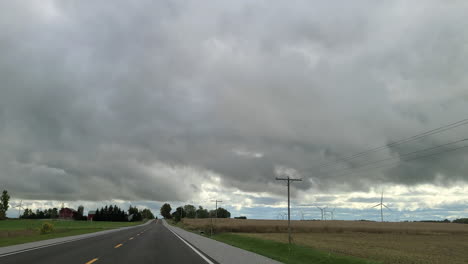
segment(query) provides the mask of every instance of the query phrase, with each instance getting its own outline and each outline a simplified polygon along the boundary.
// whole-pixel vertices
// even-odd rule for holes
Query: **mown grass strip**
[[[63,237],[85,234],[123,227],[138,225],[144,222],[97,222],[75,221],[59,221],[61,220],[49,221],[54,225],[55,229],[52,233],[46,234],[40,234],[39,229],[40,225],[46,221],[42,220],[5,220],[0,222],[0,247],[13,245]]]
[[[312,248],[295,245],[288,246],[288,244],[244,236],[240,234],[226,233],[222,233],[211,237],[216,240],[242,249],[256,253],[281,262],[288,264],[318,263],[323,264],[376,264],[381,262],[377,262],[346,256],[341,256],[316,250]]]

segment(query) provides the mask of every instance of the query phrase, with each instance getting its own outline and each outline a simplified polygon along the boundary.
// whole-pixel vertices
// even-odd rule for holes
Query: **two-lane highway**
[[[33,263],[37,264],[64,263],[77,264],[126,263],[183,263],[204,264],[215,263],[182,240],[164,226],[159,219],[150,224],[120,231],[104,235],[28,251],[0,257],[0,263],[5,264],[28,264]]]

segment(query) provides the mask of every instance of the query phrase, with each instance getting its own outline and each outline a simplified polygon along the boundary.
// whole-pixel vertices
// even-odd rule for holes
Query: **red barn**
[[[61,208],[59,212],[59,218],[62,219],[72,219],[76,212],[74,209],[68,208]]]
[[[94,217],[96,213],[96,211],[89,211],[87,216],[87,220],[89,221],[93,221]]]

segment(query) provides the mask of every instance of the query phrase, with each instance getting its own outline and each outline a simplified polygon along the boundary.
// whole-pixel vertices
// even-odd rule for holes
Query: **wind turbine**
[[[285,213],[281,213],[281,212],[277,215],[278,221],[281,217],[281,220],[284,220],[286,214],[287,217],[287,214]]]
[[[323,207],[323,208],[317,206],[317,207],[321,212],[321,220],[324,220],[324,214],[327,207]]]
[[[18,220],[20,218],[21,214],[21,209],[25,209],[24,208],[22,205],[22,199],[19,204],[13,207],[18,208]]]
[[[280,220],[280,219],[284,220],[283,217],[284,216],[280,213],[277,215],[277,219]]]
[[[331,220],[334,220],[334,212],[336,208],[331,209],[333,210],[328,211],[331,215]]]
[[[383,189],[382,191],[381,198],[381,202],[378,204],[372,207],[373,208],[379,206],[380,206],[381,216],[381,222],[385,221],[383,219],[383,207],[387,208],[390,211],[392,211],[387,205],[383,204]]]

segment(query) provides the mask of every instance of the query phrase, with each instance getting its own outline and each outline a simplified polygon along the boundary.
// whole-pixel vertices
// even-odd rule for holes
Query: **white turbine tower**
[[[334,212],[336,208],[334,208],[328,212],[331,214],[331,220],[334,220]]]
[[[322,208],[317,206],[317,207],[321,212],[321,220],[324,220],[324,216],[326,211],[325,211],[327,207],[322,207]]]
[[[380,206],[381,216],[381,222],[385,221],[383,219],[383,207],[387,208],[390,212],[391,210],[387,205],[383,204],[383,192],[382,190],[381,198],[381,202],[378,204],[372,207],[373,208],[378,207],[376,206]]]
[[[277,219],[280,220],[284,220],[284,217],[282,213],[280,213],[277,215]]]
[[[24,209],[22,203],[22,199],[19,204],[13,207],[18,208],[18,220],[20,218],[21,214],[21,209]]]
[[[282,213],[280,212],[277,216],[277,217],[279,221],[281,217],[281,220],[284,220],[285,218],[286,215],[287,217],[287,213]]]

